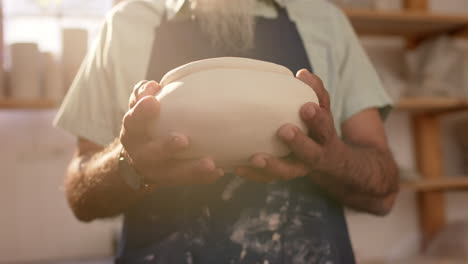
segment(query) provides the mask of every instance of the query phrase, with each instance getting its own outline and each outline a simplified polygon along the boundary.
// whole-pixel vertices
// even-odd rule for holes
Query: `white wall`
[[[98,222],[87,225],[81,224],[76,221],[67,206],[64,196],[62,185],[66,165],[71,156],[75,142],[72,137],[53,128],[51,124],[55,111],[18,111],[0,110],[0,117],[0,263],[11,263],[15,261],[48,260],[54,259],[110,256],[111,252],[111,240],[114,223]]]

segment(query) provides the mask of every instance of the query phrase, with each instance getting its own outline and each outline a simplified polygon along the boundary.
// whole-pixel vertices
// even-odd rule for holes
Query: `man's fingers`
[[[146,160],[150,160],[149,162],[163,163],[169,161],[167,160],[173,159],[175,154],[185,149],[189,146],[189,141],[188,137],[182,134],[178,133],[173,133],[164,140],[157,139],[152,141],[144,146],[142,153],[147,156]]]
[[[148,81],[144,80],[146,81],[141,81],[136,85],[134,87],[133,92],[129,100],[129,107],[130,109],[134,107],[141,99],[147,96],[156,96],[156,95],[161,89],[160,85],[157,82],[153,81]]]
[[[149,142],[146,140],[139,141],[133,137],[121,136],[121,142],[132,158],[135,168],[144,175],[144,168],[150,168],[156,166],[167,166],[172,160],[175,154],[187,148],[189,144],[189,140],[185,135],[178,133],[174,133],[163,140],[159,139],[155,139]]]
[[[315,140],[319,144],[325,143],[329,136],[334,134],[334,126],[332,118],[328,110],[320,107],[314,103],[308,103],[303,105],[300,111],[301,117],[307,127],[309,132],[309,136]]]
[[[189,141],[188,137],[180,133],[174,132],[168,137],[163,145],[163,147],[161,155],[162,155],[168,158],[173,158],[173,154],[174,155],[189,146]]]
[[[209,184],[214,182],[220,178],[224,175],[224,171],[216,167],[214,161],[210,158],[203,158],[199,160],[175,161],[169,162],[166,167],[166,169],[163,168],[160,172],[161,176],[158,180],[165,185],[178,185],[185,184],[183,185],[200,184]]]
[[[306,69],[302,69],[297,72],[296,77],[308,85],[314,90],[317,95],[319,102],[320,106],[326,108],[326,109],[330,109],[330,99],[328,91],[326,90],[322,81],[319,77],[311,73],[307,70]]]
[[[147,96],[142,99],[131,109],[127,112],[123,119],[123,127],[125,136],[126,136],[141,140],[147,140],[152,137],[150,128],[154,123],[158,116],[159,112],[159,103],[154,96]]]
[[[262,171],[267,175],[271,175],[273,178],[285,180],[290,180],[298,177],[302,177],[306,175],[309,171],[305,164],[297,160],[278,158],[273,157],[263,154],[257,154],[252,157],[250,161],[252,166]]]
[[[311,165],[317,164],[318,160],[322,153],[321,154],[322,149],[320,145],[319,145],[306,135],[298,128],[290,124],[286,124],[281,127],[278,131],[278,135],[289,147],[292,151],[299,159],[308,164]]]

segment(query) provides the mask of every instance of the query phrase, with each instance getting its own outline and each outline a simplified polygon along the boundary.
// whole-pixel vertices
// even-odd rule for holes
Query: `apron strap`
[[[287,11],[286,8],[280,5],[277,0],[273,0],[272,2],[275,9],[276,9],[279,18],[283,18],[289,20],[289,16]]]

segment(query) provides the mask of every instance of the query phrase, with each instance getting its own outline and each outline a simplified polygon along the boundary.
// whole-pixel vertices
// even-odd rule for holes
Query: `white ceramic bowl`
[[[276,136],[276,132],[283,124],[290,123],[297,125],[306,132],[306,128],[300,118],[299,111],[301,106],[307,102],[318,102],[317,96],[311,87],[294,77],[293,73],[285,67],[272,63],[250,59],[225,57],[193,62],[177,68],[167,73],[161,80],[162,90],[157,96],[161,104],[160,117],[156,125],[156,136],[166,136],[172,132],[179,132],[188,136],[190,140],[190,147],[177,155],[178,159],[192,159],[208,156],[213,158],[219,167],[229,170],[238,165],[247,164],[249,158],[255,153],[261,152],[280,157],[288,155],[290,151]]]

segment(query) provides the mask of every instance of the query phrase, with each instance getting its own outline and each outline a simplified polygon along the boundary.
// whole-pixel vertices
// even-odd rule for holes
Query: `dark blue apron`
[[[353,264],[354,259],[342,206],[333,200],[304,177],[293,181],[262,184],[244,180],[234,175],[227,175],[214,184],[199,186],[182,186],[160,189],[126,212],[125,217],[121,248],[117,263],[199,264],[235,264],[239,263],[252,264],[289,264],[310,263],[327,264],[338,263]],[[229,56],[244,57],[267,61],[283,65],[295,72],[303,67],[312,70],[303,43],[295,25],[289,18],[286,9],[277,6],[279,16],[274,19],[256,17],[255,49],[244,52],[234,52],[213,45],[208,37],[194,20],[175,21],[164,19],[157,28],[147,80],[159,80],[169,70],[192,61],[214,57]]]

